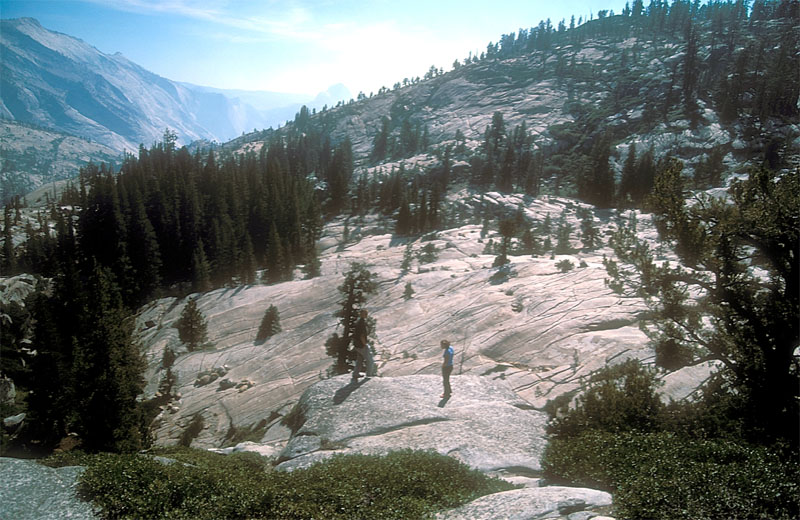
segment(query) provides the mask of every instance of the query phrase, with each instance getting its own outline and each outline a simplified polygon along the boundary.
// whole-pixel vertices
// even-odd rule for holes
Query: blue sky
[[[46,28],[75,36],[109,54],[119,52],[149,70],[169,79],[222,88],[315,94],[341,82],[353,93],[375,91],[408,77],[421,76],[433,65],[449,70],[455,59],[463,60],[470,51],[481,53],[490,41],[497,42],[501,34],[535,26],[549,17],[555,26],[563,18],[568,25],[571,16],[587,18],[603,9],[621,12],[626,0],[513,0],[509,1],[431,0],[123,0],[0,0],[1,18],[34,17]]]

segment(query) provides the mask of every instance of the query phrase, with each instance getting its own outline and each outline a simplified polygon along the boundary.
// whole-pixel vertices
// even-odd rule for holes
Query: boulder
[[[525,488],[487,495],[455,509],[437,514],[436,520],[491,520],[501,518],[505,520],[533,520],[564,517],[572,518],[577,508],[581,510],[590,511],[595,508],[604,508],[611,505],[611,494],[591,489],[553,486],[538,488]],[[590,518],[598,515],[592,514]]]
[[[226,378],[220,381],[218,389],[221,391],[233,388],[238,384],[233,381],[232,381],[228,378]]]
[[[86,520],[101,518],[98,512],[93,509],[90,503],[82,501],[76,495],[77,479],[85,468],[76,466],[72,467],[52,468],[41,465],[34,461],[0,457],[0,472],[3,476],[0,488],[0,518],[19,520],[59,520],[63,519]]]
[[[696,390],[704,384],[717,372],[724,366],[720,361],[709,361],[694,365],[685,367],[667,374],[662,379],[663,385],[658,391],[660,398],[665,402],[691,400],[695,394]]]
[[[278,446],[255,443],[256,442],[247,441],[237,444],[236,446],[224,448],[211,448],[209,451],[226,455],[234,453],[243,453],[241,452],[257,453],[262,456],[270,458],[275,457],[280,453],[282,446]]]
[[[13,416],[7,417],[3,419],[3,426],[8,429],[14,429],[20,425],[24,420],[27,414],[23,413],[20,413]]]
[[[442,383],[440,376],[429,375],[368,378],[352,384],[349,374],[316,383],[303,394],[297,406],[293,434],[280,457],[279,469],[291,470],[339,453],[383,454],[392,450],[407,449],[432,450],[455,458],[476,469],[534,476],[541,472],[540,457],[545,446],[544,429],[547,417],[515,394],[505,382],[472,375],[451,376],[453,395],[448,399],[441,399]]]

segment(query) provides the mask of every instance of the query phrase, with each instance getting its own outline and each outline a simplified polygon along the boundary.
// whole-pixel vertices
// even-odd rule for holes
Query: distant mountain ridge
[[[120,153],[110,147],[75,136],[5,119],[0,119],[0,203],[5,203],[17,195],[24,195],[53,182],[74,178],[81,167],[90,162],[97,164],[105,163],[115,168],[121,161]]]
[[[308,95],[270,92],[217,89],[173,81],[154,74],[118,53],[107,55],[78,38],[46,29],[34,18],[0,20],[0,191],[0,202],[9,201],[14,195],[23,195],[48,183],[76,176],[80,168],[89,162],[119,164],[123,152],[135,152],[141,144],[148,146],[160,140],[166,128],[176,132],[179,144],[225,142],[257,129],[276,127],[293,118],[303,104],[319,108],[350,97],[343,85],[335,85],[312,100]]]
[[[0,117],[88,138],[120,152],[136,150],[140,144],[149,145],[159,140],[166,128],[173,129],[182,145],[196,140],[227,141],[247,131],[275,126],[292,117],[302,103],[313,101],[300,95],[219,90],[171,81],[147,70],[118,53],[107,55],[79,39],[43,28],[34,18],[0,20],[0,48],[3,56],[0,72],[2,79],[0,102]]]

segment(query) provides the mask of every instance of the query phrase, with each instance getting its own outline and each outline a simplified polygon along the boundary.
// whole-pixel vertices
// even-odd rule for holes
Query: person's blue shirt
[[[448,346],[444,351],[443,353],[444,363],[445,366],[453,366],[454,351],[452,347],[453,346]]]

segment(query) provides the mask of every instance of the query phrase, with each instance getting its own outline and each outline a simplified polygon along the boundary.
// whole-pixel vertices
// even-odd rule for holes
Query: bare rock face
[[[91,520],[100,518],[88,502],[81,501],[76,494],[77,478],[84,469],[80,467],[72,467],[52,468],[41,465],[31,460],[5,458],[0,458],[0,473],[3,481],[0,487],[0,518],[20,520],[58,520],[62,519]]]
[[[291,434],[280,422],[308,387],[327,378],[333,360],[325,355],[325,340],[338,330],[339,287],[352,262],[362,262],[376,277],[379,289],[365,304],[376,321],[375,359],[380,376],[438,375],[441,361],[440,340],[449,339],[456,350],[454,375],[481,376],[504,383],[535,408],[542,409],[548,401],[576,390],[597,369],[633,358],[651,364],[655,355],[638,323],[645,306],[640,299],[616,296],[605,284],[604,256],[614,255],[608,246],[585,252],[576,237],[571,254],[554,256],[509,255],[510,263],[502,270],[492,266],[496,255],[489,251],[490,242],[500,239],[495,231],[484,234],[480,224],[466,224],[411,241],[394,237],[379,217],[349,220],[349,240],[343,241],[344,219],[328,225],[320,242],[321,275],[308,281],[300,278],[278,284],[219,289],[194,296],[208,324],[209,348],[190,352],[181,344],[175,325],[187,301],[167,297],[140,309],[136,329],[148,360],[146,398],[156,397],[167,377],[164,350],[173,351],[171,400],[154,424],[155,441],[163,446],[185,441],[185,432],[200,419],[203,425],[191,440],[192,447],[223,448],[250,441],[279,447]],[[458,203],[514,211],[521,206],[529,222],[542,222],[548,215],[554,223],[563,214],[577,230],[579,209],[585,205],[559,197],[531,199],[516,195],[484,194],[480,199],[456,193]],[[684,399],[711,371],[695,370],[673,378],[665,388],[664,399]],[[277,307],[283,331],[262,342],[254,341],[262,318],[270,304]],[[615,225],[615,214],[595,211],[595,226],[605,238]],[[639,218],[640,234],[654,233],[648,219]],[[408,270],[400,268],[408,247],[414,257]],[[436,252],[429,259],[419,253],[431,246]],[[568,262],[573,268],[563,271],[558,264]],[[411,297],[404,296],[407,285],[414,289]]]
[[[455,458],[473,468],[516,482],[527,481],[528,487],[486,496],[456,509],[438,514],[438,519],[532,519],[562,517],[583,513],[586,518],[597,515],[596,509],[608,508],[612,503],[610,494],[590,489],[563,487],[539,487],[534,478],[541,472],[540,459],[545,445],[544,430],[547,416],[516,395],[507,383],[486,377],[466,375],[452,377],[453,395],[448,399],[440,399],[441,377],[432,375],[368,378],[353,382],[345,375],[317,383],[305,391],[292,415],[293,435],[279,457],[277,469],[289,471],[307,466],[336,454],[383,454],[400,449],[432,450]]]
[[[432,450],[455,458],[476,469],[487,471],[507,470],[518,473],[535,474],[541,470],[540,457],[545,446],[544,431],[547,414],[533,410],[531,405],[517,396],[507,384],[484,377],[468,375],[451,377],[453,395],[448,399],[441,399],[442,384],[440,376],[430,375],[368,378],[354,383],[345,375],[317,383],[305,392],[298,403],[293,425],[295,432],[280,457],[279,469],[292,469],[305,466],[336,453],[356,453],[381,454],[400,449]]]
[[[487,495],[458,508],[438,514],[436,520],[486,520],[502,518],[508,520],[531,520],[560,518],[575,519],[591,519],[599,516],[591,510],[599,508],[605,508],[611,505],[611,494],[591,489],[553,486],[540,488],[526,488]]]

